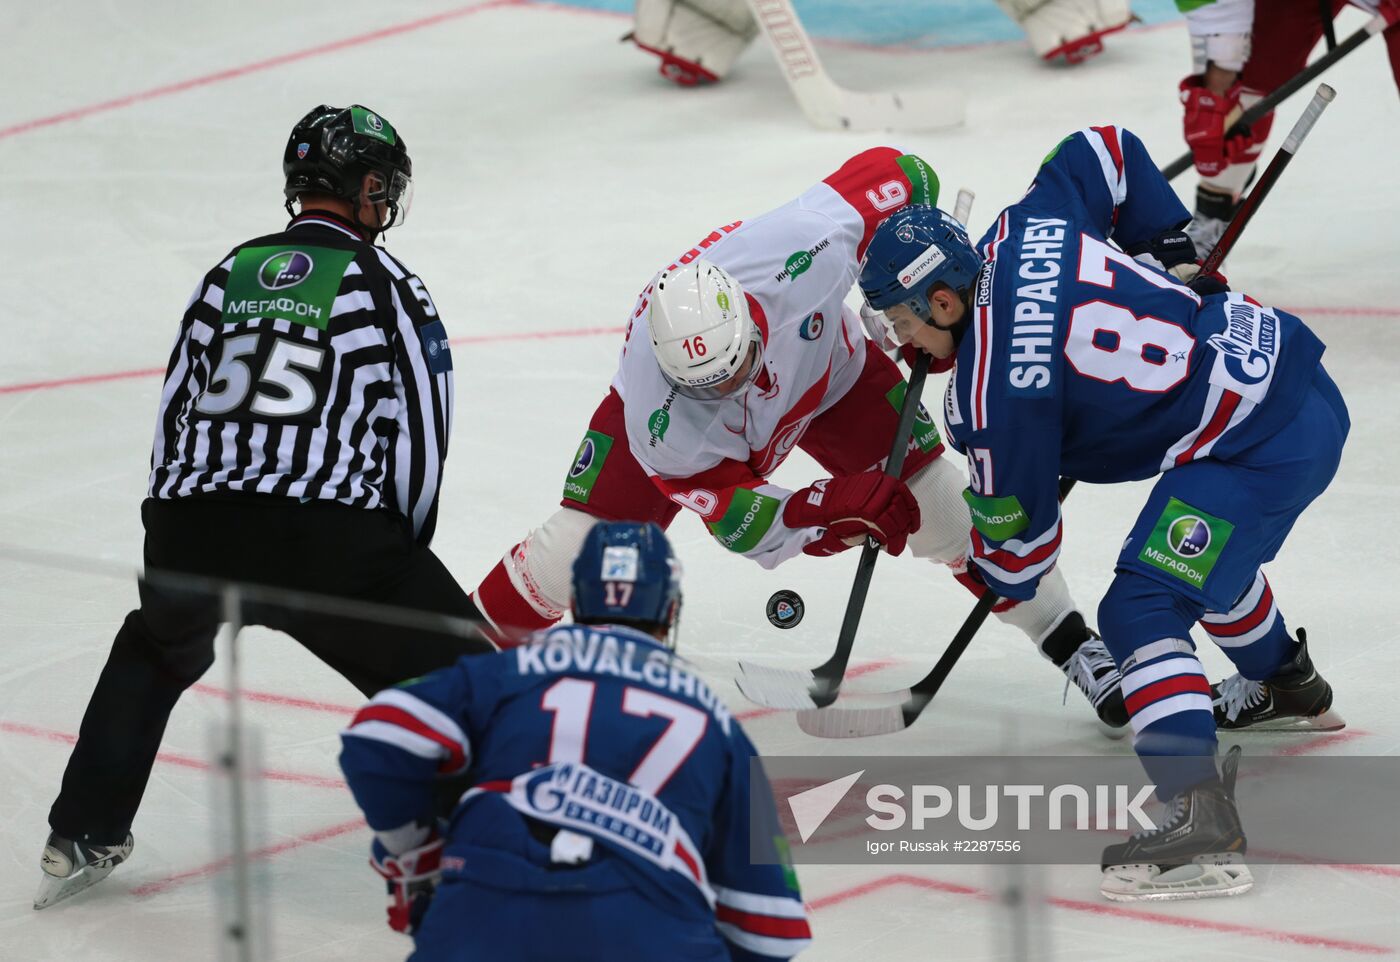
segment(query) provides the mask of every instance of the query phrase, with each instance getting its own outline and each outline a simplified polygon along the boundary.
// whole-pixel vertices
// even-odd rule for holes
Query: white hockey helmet
[[[749,312],[742,286],[721,268],[701,258],[687,265],[662,272],[655,282],[648,325],[656,359],[666,381],[681,395],[707,401],[737,392],[761,370],[763,347],[761,335]]]

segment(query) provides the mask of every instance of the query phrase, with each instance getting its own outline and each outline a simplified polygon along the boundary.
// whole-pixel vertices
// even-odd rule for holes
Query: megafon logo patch
[[[592,465],[597,448],[591,438],[585,438],[581,445],[575,462],[569,473],[569,478],[576,478],[585,473]]]
[[[1196,558],[1203,554],[1210,546],[1212,538],[1210,526],[1202,519],[1193,515],[1186,515],[1174,521],[1168,529],[1168,546],[1177,555],[1184,558]]]
[[[843,800],[866,770],[861,770],[854,773],[788,797],[788,804],[801,839],[805,844]]]
[[[258,282],[263,288],[269,290],[282,290],[298,285],[309,276],[314,267],[313,259],[301,251],[284,251],[268,257],[258,270]]]

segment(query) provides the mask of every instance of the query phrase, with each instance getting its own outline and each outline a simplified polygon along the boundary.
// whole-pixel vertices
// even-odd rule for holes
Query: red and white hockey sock
[[[1200,620],[1201,627],[1226,654],[1246,679],[1263,680],[1273,675],[1290,656],[1295,643],[1287,630],[1284,619],[1275,602],[1272,590],[1261,569],[1251,586],[1228,612],[1206,614]]]
[[[587,533],[599,519],[576,510],[562,507],[541,526],[512,548],[471,593],[472,599],[490,623],[492,639],[503,649],[517,646],[527,641],[531,633],[548,627],[562,618],[570,604],[572,565]]]

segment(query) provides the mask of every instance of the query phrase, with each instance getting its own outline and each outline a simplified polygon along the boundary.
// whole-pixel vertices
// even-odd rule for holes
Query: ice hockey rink
[[[49,804],[114,632],[134,601],[150,437],[163,364],[191,287],[233,244],[282,226],[280,156],[290,125],[314,104],[364,102],[393,120],[412,151],[417,193],[409,222],[388,235],[388,247],[424,278],[453,338],[458,404],[435,550],[468,587],[553,506],[588,416],[611,378],[626,314],[649,275],[717,226],[778,206],[867,146],[894,142],[932,162],[946,189],[974,188],[973,236],[1021,194],[1044,153],[1074,128],[1114,122],[1137,132],[1163,165],[1182,151],[1176,83],[1190,68],[1185,26],[1163,0],[1140,3],[1145,23],[1111,39],[1106,54],[1073,70],[1039,64],[988,0],[798,3],[837,82],[859,90],[954,85],[968,94],[967,124],[945,132],[866,134],[817,131],[800,116],[768,48],[756,42],[721,86],[681,91],[657,77],[651,60],[617,41],[630,24],[619,2],[574,6],[526,0],[185,4],[171,0],[33,4],[5,0],[0,83],[0,264],[0,958],[0,962],[217,959],[217,906],[229,873],[214,840],[208,734],[229,708],[221,663],[177,707],[138,820],[134,858],[98,887],[42,914],[31,909]],[[1269,575],[1290,625],[1303,625],[1350,727],[1336,734],[1246,737],[1252,753],[1390,755],[1400,750],[1399,660],[1392,592],[1399,580],[1396,386],[1400,339],[1400,105],[1378,40],[1327,74],[1339,94],[1226,265],[1233,286],[1303,315],[1330,345],[1324,360],[1349,402],[1354,425],[1338,481],[1302,519]],[[803,959],[1329,960],[1400,953],[1400,866],[1256,866],[1256,889],[1242,898],[1125,908],[1101,900],[1094,866],[1028,868],[1019,911],[1005,904],[1011,873],[994,867],[801,867],[816,940]],[[772,573],[725,554],[691,517],[671,529],[687,575],[680,648],[698,659],[766,754],[1102,754],[1132,750],[1100,735],[1086,706],[1017,631],[989,623],[919,724],[898,735],[855,743],[808,739],[788,716],[750,706],[727,679],[736,656],[799,667],[826,659],[842,614],[857,556],[793,560]],[[381,884],[366,865],[368,835],[339,776],[337,735],[360,696],[287,637],[256,629],[244,633],[245,714],[266,745],[253,868],[271,915],[270,960],[401,960],[411,945],[384,927]],[[853,688],[899,688],[927,671],[973,603],[945,572],[908,557],[879,562],[855,652]],[[1062,571],[1091,615],[1146,486],[1083,486],[1068,500]],[[767,624],[763,604],[776,588],[794,588],[807,601],[806,621],[788,633]],[[799,452],[776,475],[794,488],[818,475]],[[1227,674],[1225,658],[1202,640],[1211,677]],[[1306,93],[1281,108],[1283,130],[1301,109]],[[1343,37],[1365,20],[1352,9],[1338,20]],[[59,567],[36,564],[35,549],[67,558]],[[1192,174],[1175,181],[1189,204]]]

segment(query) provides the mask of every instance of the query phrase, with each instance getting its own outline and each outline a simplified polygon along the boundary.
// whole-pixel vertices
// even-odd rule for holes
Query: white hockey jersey
[[[865,362],[866,343],[859,318],[842,303],[856,281],[869,237],[884,218],[910,203],[937,204],[938,180],[926,162],[892,147],[863,151],[796,199],[758,218],[717,229],[671,267],[702,257],[721,267],[741,284],[764,341],[764,369],[746,390],[717,400],[700,401],[677,394],[665,380],[651,349],[648,324],[653,278],[641,294],[633,312],[613,386],[623,400],[629,449],[653,480],[676,502],[700,514],[722,546],[772,567],[820,536],[819,528],[788,529],[781,512],[789,492],[765,480],[798,443],[811,421],[836,403],[857,380]]]

